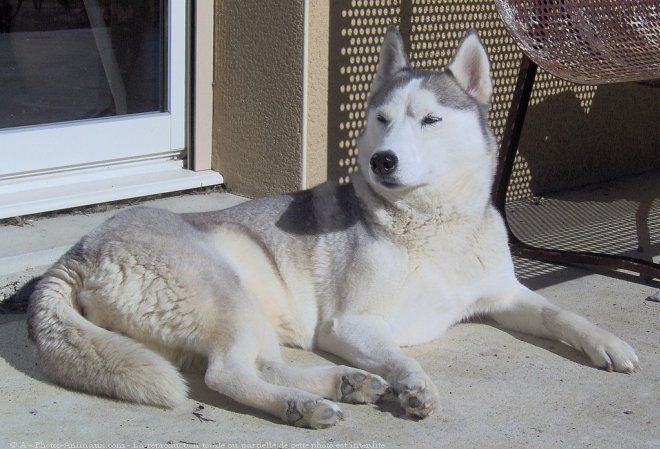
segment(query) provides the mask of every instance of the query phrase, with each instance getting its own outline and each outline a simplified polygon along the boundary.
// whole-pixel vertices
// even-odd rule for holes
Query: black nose
[[[398,163],[398,158],[393,152],[389,151],[381,151],[383,152],[378,152],[373,155],[370,160],[370,165],[373,172],[378,175],[386,175],[390,174],[395,171]]]

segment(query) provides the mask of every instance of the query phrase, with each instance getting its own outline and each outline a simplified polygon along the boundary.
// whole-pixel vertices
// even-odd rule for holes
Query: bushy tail
[[[70,388],[129,401],[163,407],[174,407],[187,397],[187,385],[178,370],[164,358],[135,340],[97,326],[83,317],[79,312],[75,300],[77,281],[76,274],[59,262],[40,280],[31,296],[28,313],[28,327],[29,337],[35,344],[39,361],[46,374],[55,381]]]

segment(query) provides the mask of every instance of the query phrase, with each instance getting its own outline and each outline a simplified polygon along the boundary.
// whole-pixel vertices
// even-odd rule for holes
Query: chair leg
[[[493,202],[504,218],[509,236],[509,241],[512,254],[520,257],[564,265],[580,264],[605,267],[611,269],[623,269],[638,273],[648,282],[654,278],[660,279],[660,265],[649,261],[628,257],[610,255],[598,253],[557,250],[535,247],[527,244],[522,241],[514,234],[509,225],[506,214],[506,196],[524,121],[538,66],[524,54],[520,66],[511,108],[508,115],[498,158],[498,165],[492,194]]]
[[[524,121],[538,66],[524,54],[520,65],[510,110],[506,122],[498,158],[498,165],[495,178],[493,192],[493,202],[502,215],[506,216],[505,206],[508,187],[515,160]]]

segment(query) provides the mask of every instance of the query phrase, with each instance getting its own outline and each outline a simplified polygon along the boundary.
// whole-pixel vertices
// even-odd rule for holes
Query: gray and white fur
[[[488,58],[476,31],[466,34],[453,59],[443,72],[411,69],[398,30],[388,28],[369,98],[365,127],[358,140],[359,168],[348,186],[326,183],[308,191],[250,201],[229,209],[206,213],[180,215],[152,208],[134,208],[119,213],[76,243],[42,278],[31,297],[28,324],[41,367],[57,383],[83,391],[156,406],[173,407],[185,400],[188,388],[178,369],[200,359],[208,361],[204,379],[209,387],[242,403],[271,414],[292,425],[319,428],[334,425],[343,415],[335,401],[370,404],[391,389],[408,415],[423,418],[439,408],[440,393],[418,362],[404,354],[399,348],[439,338],[449,326],[474,316],[487,316],[506,328],[560,341],[586,353],[597,367],[631,373],[639,364],[632,347],[581,317],[557,307],[516,281],[503,220],[489,201],[496,159],[495,139],[486,122],[492,89]],[[282,361],[279,344],[333,353],[351,366],[293,367]]]

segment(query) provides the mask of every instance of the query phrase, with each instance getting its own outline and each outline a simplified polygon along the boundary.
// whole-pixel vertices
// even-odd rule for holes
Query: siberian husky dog
[[[194,359],[206,360],[205,382],[209,387],[237,401],[273,415],[292,425],[319,428],[333,425],[344,416],[334,401],[372,403],[391,390],[408,416],[425,418],[439,407],[440,393],[418,362],[399,349],[438,338],[455,322],[482,315],[509,329],[560,341],[586,353],[596,367],[628,373],[638,368],[638,358],[631,346],[581,317],[557,307],[516,281],[503,220],[490,202],[496,155],[495,140],[486,122],[492,89],[488,57],[476,32],[467,32],[449,65],[441,72],[411,69],[399,32],[393,26],[386,32],[369,98],[365,127],[358,140],[359,168],[348,185],[327,183],[307,191],[249,201],[229,209],[206,213],[180,215],[152,208],[134,208],[121,212],[78,241],[41,279],[30,300],[28,328],[42,367],[53,380],[70,388],[156,406],[173,407],[185,400],[188,388],[178,369]],[[282,360],[279,344],[325,351],[346,360],[350,366],[291,367]]]

